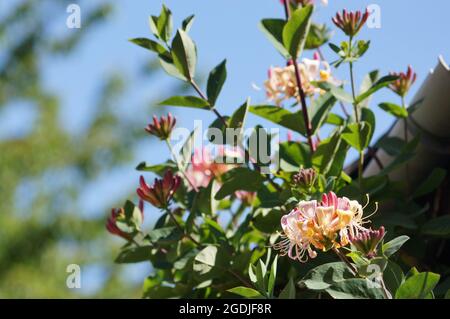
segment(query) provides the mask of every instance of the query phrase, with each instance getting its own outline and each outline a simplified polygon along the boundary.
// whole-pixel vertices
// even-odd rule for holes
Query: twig
[[[306,101],[306,95],[303,89],[301,80],[301,76],[296,59],[295,57],[292,57],[292,62],[294,66],[297,85],[298,87],[301,105],[301,109],[303,117],[305,124],[306,132],[308,143],[312,152],[315,152],[316,150],[315,146],[312,140],[312,125],[309,118]],[[285,15],[287,21],[291,17],[289,0],[284,0],[283,5],[284,3]]]
[[[340,260],[346,264],[350,271],[351,271],[352,275],[357,276],[357,274],[358,274],[356,269],[350,262],[337,248],[334,248],[332,249],[339,258]]]

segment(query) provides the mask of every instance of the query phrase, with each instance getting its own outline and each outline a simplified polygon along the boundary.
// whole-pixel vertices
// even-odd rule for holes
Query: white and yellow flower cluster
[[[321,203],[315,200],[309,201],[301,201],[296,208],[292,210],[289,214],[282,217],[281,224],[284,233],[282,241],[274,245],[274,248],[280,251],[281,255],[287,255],[292,259],[302,262],[306,262],[310,258],[314,258],[318,255],[315,249],[321,251],[327,251],[334,248],[339,248],[348,245],[350,238],[354,237],[361,232],[368,231],[363,226],[363,207],[356,201],[352,201],[345,197],[339,198],[335,193],[331,192],[327,194],[323,194]]]

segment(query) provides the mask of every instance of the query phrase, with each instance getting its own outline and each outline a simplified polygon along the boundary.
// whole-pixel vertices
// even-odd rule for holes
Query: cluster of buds
[[[409,65],[406,73],[402,72],[398,73],[391,73],[391,75],[398,76],[397,80],[390,84],[390,89],[401,97],[405,97],[408,92],[413,84],[414,84],[417,78],[417,75],[413,70],[411,66],[410,67]]]
[[[352,37],[356,36],[363,26],[367,21],[370,14],[367,8],[364,13],[360,12],[362,11],[350,12],[343,10],[342,14],[338,13],[336,15],[332,20],[334,24],[344,32],[348,36]]]
[[[157,137],[162,140],[165,140],[169,138],[174,127],[176,123],[176,119],[173,117],[171,113],[170,113],[166,116],[168,117],[162,116],[161,116],[159,120],[156,116],[153,116],[153,123],[150,123],[145,129],[148,133]]]
[[[281,0],[279,1],[283,4],[285,4],[285,2],[289,2],[290,1],[291,3],[304,6],[308,5],[312,5],[317,1],[313,0]],[[328,0],[322,0],[320,1],[322,5],[328,5]]]
[[[111,213],[106,222],[106,228],[109,233],[116,235],[127,240],[132,240],[132,234],[133,230],[127,227],[121,227],[117,224],[127,225],[125,210],[124,208],[112,208]],[[142,200],[139,203],[139,208],[141,216],[141,223],[144,219],[144,204]],[[126,232],[125,228],[129,229]]]
[[[308,189],[314,186],[317,177],[317,173],[314,169],[310,168],[308,169],[301,169],[298,173],[293,176],[292,181],[294,185],[294,186],[298,186],[303,187]]]
[[[299,99],[299,92],[294,65],[291,63],[285,67],[270,67],[268,74],[268,80],[264,82],[267,98],[274,101],[279,107],[284,100],[288,100],[292,98]],[[302,87],[306,95],[311,96],[324,93],[324,91],[312,84],[315,82],[326,82],[337,86],[342,83],[332,77],[330,65],[325,61],[321,61],[319,56],[316,54],[313,59],[304,59],[298,65],[301,76]]]
[[[369,229],[354,236],[350,236],[350,241],[353,246],[366,257],[370,259],[375,257],[377,254],[377,247],[384,237],[385,235],[385,230],[383,226],[376,230]]]
[[[279,250],[281,255],[287,255],[292,259],[302,262],[307,262],[308,256],[313,259],[318,255],[314,248],[321,251],[327,251],[331,249],[337,249],[348,244],[350,237],[354,237],[367,230],[363,226],[364,221],[362,217],[362,206],[356,201],[352,201],[345,197],[339,198],[332,192],[327,194],[323,194],[321,203],[315,200],[309,201],[301,201],[289,214],[282,217],[281,224],[283,231],[283,240],[273,246],[275,250]]]
[[[178,175],[174,175],[169,169],[162,179],[155,179],[154,184],[150,186],[145,181],[143,176],[140,177],[140,186],[137,190],[137,193],[140,198],[150,203],[154,206],[158,208],[163,209],[167,208],[174,195],[181,183],[181,179]]]

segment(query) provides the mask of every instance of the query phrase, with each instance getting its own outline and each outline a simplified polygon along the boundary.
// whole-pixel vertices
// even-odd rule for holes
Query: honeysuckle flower
[[[218,178],[225,173],[231,169],[237,166],[234,164],[222,163],[217,159],[224,156],[233,156],[238,155],[236,152],[227,150],[223,148],[219,149],[218,156],[214,157],[209,149],[203,148],[202,150],[196,149],[192,157],[192,161],[185,174],[192,184],[196,187],[207,187],[213,178]]]
[[[278,106],[285,100],[299,97],[299,92],[296,78],[294,65],[291,64],[285,67],[270,67],[268,74],[268,80],[264,82],[267,98],[274,101]],[[336,80],[331,74],[331,70],[330,65],[325,61],[321,61],[316,55],[314,59],[303,59],[301,63],[298,64],[301,77],[302,87],[306,94],[306,95],[311,96],[323,93],[323,90],[313,85],[313,82],[327,82],[336,85],[341,85],[340,81]]]
[[[172,131],[176,123],[176,119],[173,117],[171,113],[170,113],[166,116],[168,117],[162,116],[161,116],[159,120],[156,116],[153,116],[153,123],[148,124],[146,128],[145,129],[148,133],[157,137],[162,140],[165,140],[169,138]]]
[[[155,179],[154,184],[150,186],[145,181],[143,176],[140,177],[140,186],[137,190],[137,194],[141,199],[150,203],[154,206],[158,208],[164,209],[168,207],[173,196],[180,185],[181,179],[178,175],[174,175],[169,169],[164,175],[163,179]]]
[[[351,37],[355,37],[367,21],[368,17],[371,16],[367,8],[363,14],[361,11],[349,12],[347,10],[343,10],[342,15],[338,12],[334,18],[332,18],[333,23],[339,28],[347,35]]]
[[[366,257],[370,259],[377,255],[377,248],[379,244],[383,239],[385,235],[385,229],[383,226],[376,230],[368,229],[368,230],[361,232],[357,235],[353,236],[350,236],[350,241],[353,246]]]
[[[390,84],[390,89],[401,97],[405,97],[408,92],[413,84],[414,84],[417,78],[417,75],[413,70],[411,66],[408,66],[406,73],[403,72],[397,73],[392,72],[391,75],[397,76],[399,77],[397,80]]]
[[[298,173],[294,175],[292,180],[295,187],[296,186],[301,186],[307,188],[309,188],[313,186],[315,182],[317,177],[317,173],[314,169],[310,168],[306,169],[301,169]]]
[[[123,238],[129,241],[132,237],[131,233],[128,233],[123,230],[120,229],[117,224],[118,221],[125,221],[125,212],[124,208],[113,208],[110,215],[107,220],[105,225],[108,232],[114,235],[116,235]],[[139,209],[141,213],[141,221],[145,220],[144,219],[144,204],[142,200],[140,200],[139,203]]]
[[[282,217],[281,224],[283,230],[282,241],[274,245],[274,249],[279,250],[281,255],[287,255],[292,259],[302,262],[306,262],[308,257],[315,258],[318,253],[314,250],[324,251],[345,246],[349,243],[349,236],[355,237],[361,232],[367,229],[363,227],[362,206],[356,201],[352,201],[345,197],[339,198],[332,192],[322,195],[322,200],[319,204],[316,200],[308,201],[302,201],[288,214]]]

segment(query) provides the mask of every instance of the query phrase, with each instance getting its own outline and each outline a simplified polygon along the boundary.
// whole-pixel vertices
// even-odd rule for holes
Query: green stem
[[[171,210],[167,208],[165,210],[175,225],[181,232],[185,238],[187,238],[193,242],[196,246],[200,246],[202,245],[189,234],[187,233],[179,223]]]
[[[358,126],[358,130],[361,130],[360,119],[360,111],[359,106],[356,100],[356,93],[354,75],[353,66],[353,62],[349,62],[350,75],[353,104],[355,119],[356,122]],[[360,188],[361,190],[362,188],[362,179],[363,175],[364,159],[364,152],[360,150],[359,154],[358,169],[358,180]],[[352,53],[353,37],[349,37],[349,49]]]

